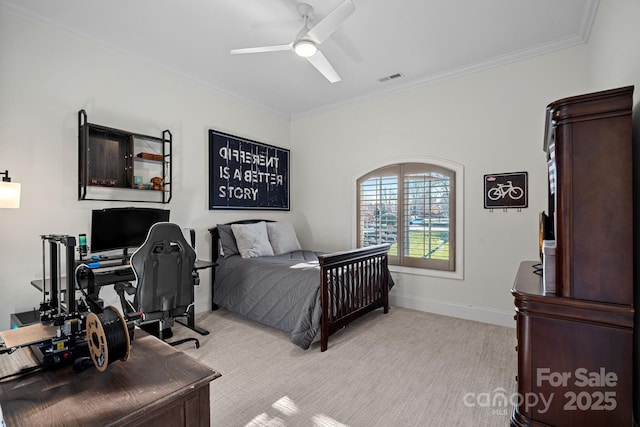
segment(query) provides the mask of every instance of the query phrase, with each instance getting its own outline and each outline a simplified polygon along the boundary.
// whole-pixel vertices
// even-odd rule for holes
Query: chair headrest
[[[137,255],[152,253],[168,253],[183,250],[187,252],[195,259],[195,251],[184,237],[182,229],[177,224],[168,222],[159,222],[151,226],[148,232],[144,243],[136,250],[132,256],[133,259]]]

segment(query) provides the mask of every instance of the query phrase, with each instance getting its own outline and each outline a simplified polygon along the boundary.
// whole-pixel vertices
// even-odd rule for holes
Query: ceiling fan
[[[323,19],[310,29],[308,26],[308,20],[313,18],[313,8],[310,4],[304,3],[299,4],[297,8],[298,12],[304,20],[304,26],[297,34],[294,41],[288,44],[249,48],[235,49],[230,52],[232,54],[237,54],[260,53],[282,51],[293,51],[298,55],[308,60],[329,82],[333,83],[341,81],[340,77],[323,54],[317,47],[328,39],[335,30],[354,12],[355,8],[352,0],[345,0]]]

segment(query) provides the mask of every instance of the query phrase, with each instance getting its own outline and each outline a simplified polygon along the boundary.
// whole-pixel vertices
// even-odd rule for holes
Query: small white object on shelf
[[[543,290],[544,294],[556,294],[556,240],[543,240]]]

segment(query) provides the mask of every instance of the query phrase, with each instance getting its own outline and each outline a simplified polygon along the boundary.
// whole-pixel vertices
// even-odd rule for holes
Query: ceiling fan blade
[[[340,77],[335,70],[328,61],[319,49],[313,56],[306,58],[329,82],[333,83],[341,81]]]
[[[286,45],[278,45],[259,47],[248,48],[234,49],[229,52],[232,54],[240,54],[261,53],[293,50],[293,43],[290,43]]]
[[[322,20],[307,32],[307,35],[314,41],[319,44],[323,42],[330,37],[330,35],[356,10],[352,0],[346,0],[337,7]]]

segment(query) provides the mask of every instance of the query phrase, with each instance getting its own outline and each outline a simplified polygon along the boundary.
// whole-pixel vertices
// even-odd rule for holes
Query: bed
[[[209,230],[212,236],[212,260],[217,264],[212,271],[212,311],[222,307],[248,318],[290,333],[291,342],[307,350],[319,331],[321,352],[327,349],[329,336],[352,321],[380,307],[386,314],[389,308],[388,297],[389,288],[393,285],[387,263],[388,244],[378,245],[332,253],[321,253],[301,249],[291,223],[260,220],[244,220],[225,224],[219,224]]]

